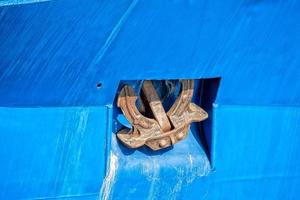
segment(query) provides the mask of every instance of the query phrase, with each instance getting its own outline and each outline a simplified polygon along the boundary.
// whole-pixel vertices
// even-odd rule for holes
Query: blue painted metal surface
[[[95,195],[99,190],[103,178],[105,174],[105,152],[107,117],[105,108],[99,107],[81,108],[69,107],[67,108],[1,108],[0,113],[1,123],[0,128],[1,132],[0,143],[1,148],[0,155],[1,166],[0,199],[19,199],[39,197],[48,197],[63,196],[68,193],[73,196],[82,195]]]
[[[0,199],[68,198],[92,199],[203,199],[298,199],[300,183],[300,137],[300,83],[300,1],[251,0],[209,1],[137,1],[104,1],[54,0],[45,2],[0,0],[0,162]],[[198,78],[220,77],[221,81],[210,119],[212,123],[211,144],[208,153],[197,131],[192,128],[188,138],[171,149],[155,153],[144,148],[134,151],[127,149],[117,142],[115,135],[117,131],[114,100],[121,80]],[[103,85],[99,88],[95,87],[99,83]]]

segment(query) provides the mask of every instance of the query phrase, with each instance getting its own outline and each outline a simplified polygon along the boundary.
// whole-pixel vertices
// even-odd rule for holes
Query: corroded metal
[[[154,116],[154,117],[160,126],[163,132],[169,131],[171,129],[171,125],[168,118],[166,113],[160,100],[159,97],[156,92],[151,81],[147,80],[143,83],[142,89],[147,101],[150,106],[151,109]]]
[[[153,86],[151,81],[145,81],[142,88],[144,95],[145,93],[146,100],[149,105],[154,117],[154,119],[144,116],[137,108],[135,103],[138,98],[131,87],[126,84],[119,93],[117,104],[121,109],[126,118],[132,125],[132,129],[123,129],[117,133],[117,137],[129,148],[137,148],[145,145],[154,150],[157,150],[168,147],[183,139],[187,136],[190,125],[193,122],[197,122],[205,120],[208,116],[208,115],[202,108],[191,102],[193,94],[194,82],[193,80],[181,80],[181,92],[172,106],[167,113],[166,113],[160,100]]]

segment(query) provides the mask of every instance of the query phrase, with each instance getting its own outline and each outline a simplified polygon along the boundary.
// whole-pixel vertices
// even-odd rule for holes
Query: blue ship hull
[[[300,193],[300,43],[300,1],[251,0],[209,1],[198,0],[149,1],[129,0],[120,1],[38,0],[0,0],[0,195],[0,199],[181,199],[206,199],[210,200],[229,199],[300,199]],[[131,150],[119,143],[116,137],[117,127],[115,98],[120,83],[147,79],[157,80],[182,79],[196,79],[207,80],[214,89],[207,89],[207,97],[214,96],[210,103],[208,129],[203,137],[192,128],[188,137],[169,150],[154,152],[146,148]]]

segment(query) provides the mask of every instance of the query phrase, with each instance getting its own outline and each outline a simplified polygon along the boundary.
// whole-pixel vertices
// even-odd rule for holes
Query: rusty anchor
[[[166,113],[158,95],[151,81],[147,80],[143,82],[142,90],[153,114],[154,118],[150,118],[143,115],[136,106],[137,97],[132,87],[125,85],[121,90],[118,97],[117,105],[122,111],[125,116],[132,126],[131,130],[127,128],[120,130],[116,135],[123,144],[130,148],[137,148],[145,145],[149,147],[153,150],[158,150],[173,145],[187,136],[190,125],[193,122],[199,122],[205,120],[208,116],[207,112],[195,104],[191,102],[194,88],[194,80],[181,80],[181,92],[172,106],[167,113]]]

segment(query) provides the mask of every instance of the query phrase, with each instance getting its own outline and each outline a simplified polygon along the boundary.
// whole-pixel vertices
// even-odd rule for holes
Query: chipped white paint
[[[149,169],[147,178],[150,182],[150,186],[147,199],[150,200],[154,200],[159,199],[159,194],[160,176],[160,167],[158,162],[157,159],[153,158],[152,157],[150,164],[150,165],[148,165],[148,169]],[[147,162],[148,164],[149,164],[149,162]]]
[[[176,184],[172,187],[170,189],[170,193],[168,193],[168,199],[178,199],[183,188],[184,187],[192,183],[195,179],[200,178],[204,176],[207,176],[210,170],[210,165],[204,157],[195,157],[191,154],[187,154],[186,159],[188,164],[186,166],[174,167],[176,171],[177,176],[173,178],[177,179],[175,180]]]
[[[169,195],[169,199],[172,200],[174,199],[175,200],[177,199],[178,193],[179,195],[182,189],[184,176],[184,170],[180,169],[178,169],[178,176],[176,177],[177,181],[175,185],[171,190],[171,191]]]
[[[195,166],[193,165],[194,161],[194,159],[192,155],[188,155],[190,156],[188,157],[190,165],[189,166],[189,170],[187,172],[187,178],[186,180],[188,184],[192,183],[196,178],[202,177],[208,175],[208,174],[210,171],[210,164],[211,163],[207,162],[206,158],[202,157],[198,157],[196,158],[200,160],[196,161],[201,164],[199,166]]]
[[[152,182],[154,181],[158,181],[159,179],[159,173],[160,167],[158,162],[156,158],[148,158],[150,159],[146,162],[141,163],[142,167],[142,172],[146,177],[147,180]]]
[[[114,183],[115,182],[115,178],[118,167],[118,156],[112,153],[110,155],[110,160],[109,169],[107,174],[105,178],[101,188],[100,195],[99,199],[104,200],[108,200]]]
[[[206,158],[206,157],[199,156],[191,154],[186,155],[180,155],[179,157],[175,158],[166,157],[165,162],[161,162],[161,158],[152,157],[148,157],[150,158],[139,163],[139,160],[131,160],[131,162],[127,163],[126,167],[131,168],[131,167],[136,168],[138,164],[141,169],[141,173],[150,184],[148,190],[146,199],[162,199],[162,193],[161,188],[165,188],[165,192],[167,193],[168,199],[178,199],[183,189],[194,182],[195,180],[204,176],[207,176],[210,171],[210,164]],[[160,176],[163,175],[161,170],[165,168],[170,168],[170,173],[175,175],[171,176],[166,179]],[[176,165],[179,163],[187,163],[184,165]],[[169,185],[173,182],[174,184]]]

